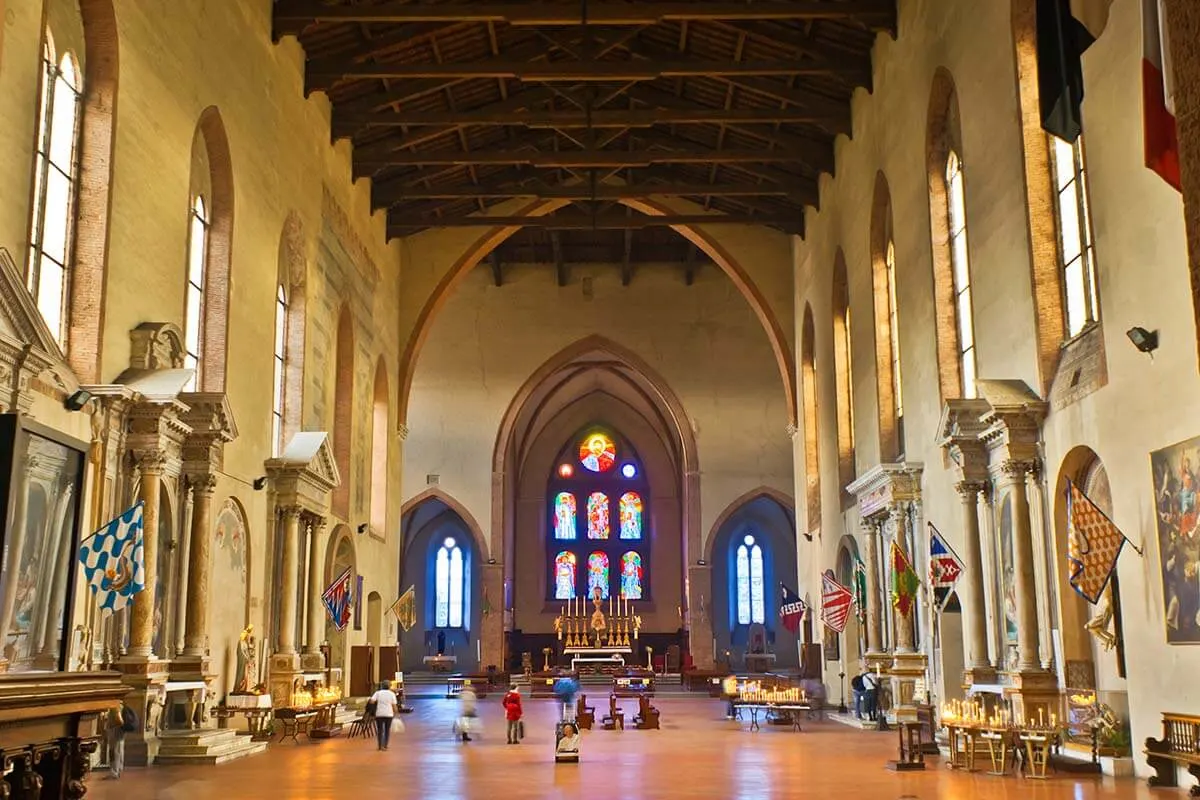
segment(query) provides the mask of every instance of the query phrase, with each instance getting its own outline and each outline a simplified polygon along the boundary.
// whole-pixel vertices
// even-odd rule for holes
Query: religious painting
[[[580,446],[579,454],[580,462],[586,469],[594,473],[605,473],[613,468],[616,458],[615,445],[610,437],[602,433],[594,433],[585,438]]]
[[[642,560],[640,554],[634,551],[628,551],[621,557],[620,591],[620,597],[631,600],[641,600],[643,595],[643,573]]]
[[[835,662],[839,661],[841,657],[840,650],[840,634],[833,629],[827,626],[823,626],[823,646],[824,660],[827,662]]]
[[[599,590],[601,599],[607,599],[609,595],[609,558],[605,553],[597,551],[592,553],[588,558],[588,575],[587,598],[594,598],[596,590]]]
[[[574,554],[567,551],[561,551],[554,559],[554,571],[555,599],[567,600],[576,598],[576,558]]]
[[[249,622],[247,600],[247,531],[244,513],[236,500],[231,497],[225,500],[217,514],[212,546],[209,597],[210,628],[214,633],[210,644],[214,656],[223,655],[227,646],[234,652],[237,648],[239,631],[243,630]],[[232,686],[226,687],[223,674],[218,680],[218,696],[232,690]]]
[[[171,547],[158,547],[156,586],[153,609],[153,625],[152,652],[160,658],[168,658],[168,628],[174,627],[167,618],[169,597],[168,587],[174,583],[171,566]],[[173,507],[171,500],[171,487],[164,482],[160,488],[160,502],[158,524],[158,542],[168,542],[174,538]]]
[[[556,496],[554,505],[555,513],[554,538],[558,540],[574,540],[576,536],[576,518],[577,508],[575,496],[568,492],[561,492]]]
[[[637,540],[641,538],[642,532],[642,521],[643,503],[640,495],[636,492],[627,492],[621,496],[619,503],[620,513],[620,538],[624,540]]]
[[[589,495],[587,503],[588,525],[588,538],[595,540],[605,540],[609,538],[610,530],[609,499],[603,492],[594,492]]]
[[[1005,641],[1012,644],[1017,642],[1018,634],[1015,569],[1013,546],[1012,496],[1005,495],[1001,505],[999,528],[999,540],[1001,571],[1001,580],[1000,584],[1002,609],[1005,628]]]
[[[1200,436],[1151,453],[1151,463],[1155,494],[1156,524],[1165,616],[1166,638],[1169,644],[1200,644],[1200,512],[1197,481],[1200,476]]]

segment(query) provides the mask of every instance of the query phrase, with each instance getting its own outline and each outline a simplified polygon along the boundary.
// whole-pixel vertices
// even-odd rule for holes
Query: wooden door
[[[397,648],[394,646],[380,646],[378,657],[379,661],[378,678],[380,681],[393,679],[396,672],[400,670],[399,662],[397,654]]]
[[[374,670],[375,648],[371,645],[357,645],[351,647],[350,670],[350,696],[369,696],[373,693],[375,686],[375,675]]]

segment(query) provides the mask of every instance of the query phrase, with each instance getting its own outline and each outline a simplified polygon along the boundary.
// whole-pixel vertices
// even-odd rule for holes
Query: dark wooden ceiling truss
[[[554,265],[559,284],[567,283],[569,263],[618,263],[625,286],[641,263],[683,264],[682,278],[690,284],[706,258],[671,228],[701,223],[760,224],[803,236],[804,207],[818,203],[818,178],[833,171],[833,140],[850,132],[850,97],[857,87],[871,88],[870,50],[877,32],[896,33],[895,0],[685,0],[541,0],[474,3],[449,0],[274,0],[274,37],[297,35],[306,52],[305,91],[327,93],[333,107],[332,136],[352,140],[354,176],[371,178],[373,207],[387,210],[389,235],[406,235],[430,228],[509,225],[522,228],[488,258],[494,284],[499,286],[509,265],[530,262]],[[666,212],[666,198],[686,198],[694,210],[649,217],[626,204],[653,201]],[[539,201],[562,206],[549,214],[529,214]]]

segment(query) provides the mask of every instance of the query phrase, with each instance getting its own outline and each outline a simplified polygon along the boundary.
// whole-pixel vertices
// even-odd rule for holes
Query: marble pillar
[[[154,613],[158,576],[159,522],[161,483],[165,470],[165,458],[160,452],[142,456],[138,464],[140,475],[139,499],[143,502],[143,552],[145,588],[134,596],[130,635],[129,658],[147,660],[154,658],[153,643],[155,630]]]
[[[1013,533],[1013,554],[1018,633],[1018,672],[1036,671],[1040,666],[1038,645],[1039,641],[1035,572],[1029,502],[1027,488],[1027,476],[1035,466],[1030,462],[1018,460],[1009,460],[1002,463],[1003,481],[1000,486],[1007,489],[1011,498]]]
[[[967,676],[963,678],[965,683],[990,682],[996,678],[989,659],[984,575],[978,501],[980,493],[987,488],[982,482],[962,481],[955,486],[962,503],[962,517],[964,568],[961,578],[959,595],[964,611],[962,618],[965,636]]]
[[[896,641],[895,652],[905,654],[915,652],[915,628],[916,604],[915,598],[908,615],[902,617],[893,605],[894,628],[896,632]],[[898,504],[892,507],[890,514],[894,532],[894,541],[911,565],[913,561],[908,544],[909,534],[909,518],[906,505]]]
[[[298,555],[301,526],[301,509],[297,506],[289,506],[281,509],[284,526],[282,541],[280,600],[280,614],[278,638],[278,653],[291,655],[296,653],[297,603],[297,582],[299,575],[299,562]]]
[[[212,503],[217,481],[215,475],[207,474],[190,478],[189,483],[193,498],[186,603],[186,619],[184,656],[194,658],[205,656],[208,627],[208,602],[210,590]]]
[[[862,523],[866,538],[866,579],[867,601],[867,654],[881,654],[884,650],[882,638],[882,608],[879,581],[880,570],[879,551],[879,541],[880,535],[878,523],[865,519]]]
[[[325,520],[321,518],[310,518],[308,526],[309,532],[309,548],[306,593],[306,611],[305,640],[302,658],[302,668],[306,671],[319,671],[324,669],[324,660],[320,650],[324,635],[324,624],[325,615],[322,608],[323,578],[324,573],[321,556]]]

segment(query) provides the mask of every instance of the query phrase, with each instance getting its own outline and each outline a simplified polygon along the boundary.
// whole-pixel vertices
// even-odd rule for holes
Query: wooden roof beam
[[[717,184],[690,183],[683,180],[667,180],[661,183],[644,183],[621,185],[598,185],[595,189],[585,184],[556,186],[509,179],[494,182],[484,181],[479,186],[415,187],[408,189],[381,184],[373,187],[372,204],[374,209],[412,201],[477,199],[500,200],[519,197],[546,200],[617,200],[644,199],[657,196],[784,197],[799,203],[808,202],[816,193],[816,181],[797,177],[794,186],[749,183]]]
[[[277,5],[273,13],[275,32],[298,32],[314,22],[333,23],[503,22],[524,26],[577,26],[585,23],[593,25],[654,25],[665,21],[768,20],[854,20],[873,28],[888,28],[895,25],[895,0],[842,0],[836,3],[817,0],[757,0],[753,2],[718,2],[714,0],[634,3],[596,0],[583,8],[578,4],[538,2],[518,3],[421,3],[393,2],[376,5],[329,5],[318,0]]]
[[[509,150],[481,150],[470,152],[444,150],[397,153],[375,159],[355,158],[356,169],[370,172],[390,167],[438,165],[474,166],[485,165],[523,165],[546,169],[577,168],[610,168],[641,167],[664,163],[734,164],[741,163],[809,163],[812,154],[785,151],[749,150],[711,150],[693,148],[670,150],[624,151],[616,150],[594,151],[577,150],[552,153]]]
[[[404,217],[396,212],[390,212],[388,230],[390,235],[401,235],[405,232],[428,228],[507,227],[544,229],[552,232],[568,230],[634,230],[648,228],[705,225],[755,225],[777,227],[789,233],[802,234],[803,218],[801,214],[778,216],[711,214],[678,214],[655,216],[638,214],[628,215],[617,213],[594,215],[579,213],[559,213],[541,216],[478,216],[474,215],[448,216],[439,219],[419,220]]]
[[[553,93],[548,89],[536,89],[509,96],[511,102],[494,103],[475,109],[441,112],[413,112],[343,113],[335,109],[333,117],[335,136],[344,137],[362,128],[468,126],[494,127],[503,126],[554,129],[651,127],[655,125],[699,124],[840,124],[845,114],[828,115],[805,109],[718,109],[701,107],[684,101],[674,108],[604,109],[587,113],[573,110],[535,111],[514,115],[512,111],[527,109]]]

